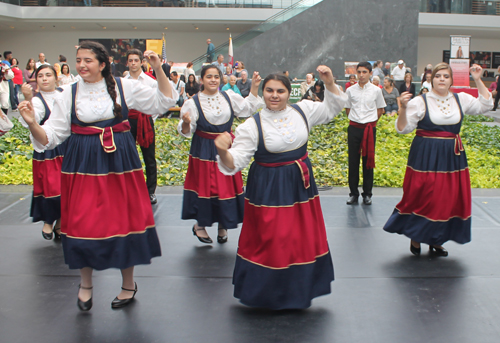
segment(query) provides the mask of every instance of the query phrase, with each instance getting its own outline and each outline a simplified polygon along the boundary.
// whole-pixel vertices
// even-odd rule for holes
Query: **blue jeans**
[[[398,112],[398,104],[396,103],[392,104],[388,104],[385,108],[385,113],[388,114],[392,113],[394,111]]]
[[[15,84],[14,87],[14,97],[16,101],[17,104],[19,104],[18,94],[20,90],[21,86],[22,85]]]
[[[87,6],[92,6],[92,4],[91,0],[84,0],[84,5]]]

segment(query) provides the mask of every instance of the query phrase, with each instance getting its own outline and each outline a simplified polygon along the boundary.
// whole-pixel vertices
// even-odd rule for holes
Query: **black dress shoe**
[[[49,233],[44,232],[42,227],[42,237],[47,240],[52,240],[53,238],[53,231]]]
[[[54,240],[61,240],[61,233],[60,228],[54,228],[54,232],[53,230],[54,236]],[[57,230],[59,231],[56,231]]]
[[[221,244],[223,244],[227,242],[228,240],[227,229],[226,231],[226,235],[222,236],[217,235],[217,242]],[[222,229],[220,226],[219,229]]]
[[[193,235],[197,237],[200,242],[204,243],[209,244],[213,243],[212,239],[209,237],[201,237],[196,234],[196,230],[194,225],[192,231],[193,231]]]
[[[131,298],[124,299],[120,299],[117,297],[112,301],[111,306],[114,309],[121,308],[126,306],[131,303],[134,299],[137,292],[137,285],[135,282],[135,289],[133,290],[128,289],[121,287],[122,290],[133,292],[133,294]]]
[[[83,302],[78,296],[77,303],[78,308],[82,311],[88,311],[92,308],[93,304],[92,297],[88,300],[85,302]],[[79,288],[88,290],[92,290],[94,288],[92,287],[83,287],[80,285],[79,284]]]
[[[418,248],[413,245],[411,241],[410,244],[410,249],[411,253],[417,256],[419,256],[421,252],[421,247],[418,247]]]
[[[363,203],[366,205],[371,205],[372,203],[371,196],[363,196]]]
[[[430,252],[435,255],[439,256],[443,256],[444,257],[448,256],[448,252],[445,248],[441,247],[433,246],[435,245],[430,245],[429,248]]]
[[[155,194],[150,194],[149,197],[150,195],[150,200],[151,204],[157,204],[157,198]]]
[[[359,203],[358,202],[358,196],[349,196],[349,198],[346,202],[346,204],[350,205],[355,204]]]

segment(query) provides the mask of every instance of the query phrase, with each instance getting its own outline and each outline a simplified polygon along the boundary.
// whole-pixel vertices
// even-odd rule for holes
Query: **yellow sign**
[[[160,39],[147,39],[146,42],[146,50],[151,50],[158,54],[160,56],[162,56],[162,40]]]

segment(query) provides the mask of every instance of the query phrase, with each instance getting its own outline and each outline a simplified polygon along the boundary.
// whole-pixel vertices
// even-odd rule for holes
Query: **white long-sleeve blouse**
[[[90,123],[111,119],[114,117],[113,110],[113,102],[107,91],[107,87],[104,79],[95,83],[88,83],[80,79],[78,85],[76,100],[76,112],[79,120],[83,122]],[[66,140],[71,135],[71,108],[72,104],[71,85],[66,85],[62,87],[63,91],[55,98],[50,118],[45,123],[42,127],[45,131],[48,139],[48,145],[43,145],[34,139],[33,143],[34,149],[39,152],[52,149]],[[175,105],[179,94],[172,88],[172,98],[167,97],[159,90],[146,86],[135,80],[121,79],[124,96],[128,108],[137,110],[143,113],[153,115],[159,113],[164,113],[171,107]],[[121,105],[121,101],[118,89],[116,85],[116,91],[117,97],[116,102]]]
[[[432,122],[437,125],[452,125],[457,124],[460,120],[460,109],[458,104],[453,95],[450,91],[446,96],[442,97],[432,92],[428,92],[426,97],[429,108],[429,115]],[[418,122],[424,118],[426,110],[425,102],[422,96],[418,96],[408,102],[406,111],[407,123],[406,127],[402,130],[398,130],[397,125],[398,119],[395,123],[397,132],[401,134],[408,134],[417,128]],[[489,99],[484,98],[481,94],[476,98],[469,94],[465,93],[458,93],[458,97],[464,114],[476,115],[485,113],[492,109],[493,105],[493,100],[490,93]]]
[[[225,98],[219,92],[214,95],[209,96],[201,92],[198,93],[201,107],[205,118],[211,123],[215,125],[220,125],[225,123],[230,119],[231,113],[229,105]],[[256,111],[264,106],[264,104],[260,97],[256,97],[252,94],[245,98],[231,90],[226,91],[226,92],[230,100],[236,117],[249,117]],[[180,114],[181,119],[178,125],[178,132],[185,137],[190,138],[197,128],[197,122],[199,115],[197,108],[193,99],[188,99],[183,105]],[[187,134],[182,134],[182,126],[183,122],[182,117],[185,113],[189,113],[191,119],[190,130]]]
[[[283,111],[272,111],[266,108],[262,109],[260,114],[265,146],[269,152],[276,153],[288,151],[297,149],[307,142],[309,135],[309,131],[313,126],[327,123],[333,119],[344,107],[347,100],[347,95],[341,91],[338,96],[325,89],[325,97],[323,102],[314,102],[309,100],[305,100],[298,103],[307,118],[307,125],[299,112],[289,105]],[[259,135],[258,129],[254,118],[250,118],[236,128],[236,137],[231,148],[228,150],[233,158],[235,169],[231,169],[224,165],[218,155],[217,158],[219,170],[226,175],[233,175],[246,167],[258,149]]]

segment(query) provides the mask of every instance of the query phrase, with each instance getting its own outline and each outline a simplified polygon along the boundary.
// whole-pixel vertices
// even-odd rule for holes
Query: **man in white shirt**
[[[181,80],[180,79],[178,74],[176,71],[172,71],[170,75],[171,75],[171,79],[174,84],[177,91],[179,95],[179,99],[177,103],[178,107],[182,107],[184,101],[185,93],[185,83]]]
[[[7,115],[9,107],[10,94],[10,90],[8,80],[12,80],[14,78],[14,74],[9,65],[3,62],[0,62],[0,69],[1,67],[0,76],[0,102],[1,108],[4,114]]]
[[[306,81],[302,82],[300,88],[301,97],[303,97],[309,88],[313,86],[314,84],[314,79],[313,74],[309,73],[306,76]]]
[[[44,53],[40,53],[39,56],[39,60],[40,61],[36,62],[36,69],[42,65],[50,65],[50,63],[46,62]]]
[[[359,195],[358,185],[359,183],[359,162],[362,154],[363,184],[363,191],[362,196],[364,205],[371,205],[375,159],[376,123],[382,114],[386,104],[381,89],[370,82],[370,78],[372,75],[372,65],[368,62],[360,62],[357,66],[358,83],[353,85],[346,90],[346,94],[348,98],[346,105],[346,112],[350,120],[350,124],[348,128],[348,155],[349,171],[348,175],[350,191],[349,198],[347,201],[347,205],[357,204]]]
[[[396,87],[398,90],[403,83],[404,83],[404,78],[406,71],[403,60],[399,60],[397,65],[393,70],[391,73],[393,79]]]
[[[157,185],[157,168],[155,156],[155,135],[154,122],[159,115],[150,116],[133,109],[129,110],[128,118],[131,128],[131,132],[134,138],[140,146],[146,170],[146,182],[150,197],[151,204],[157,204],[157,199],[155,193]],[[127,51],[127,65],[129,69],[129,74],[123,78],[135,79],[144,84],[157,89],[157,81],[143,72],[141,67],[143,55],[141,51],[137,49],[131,49]]]

